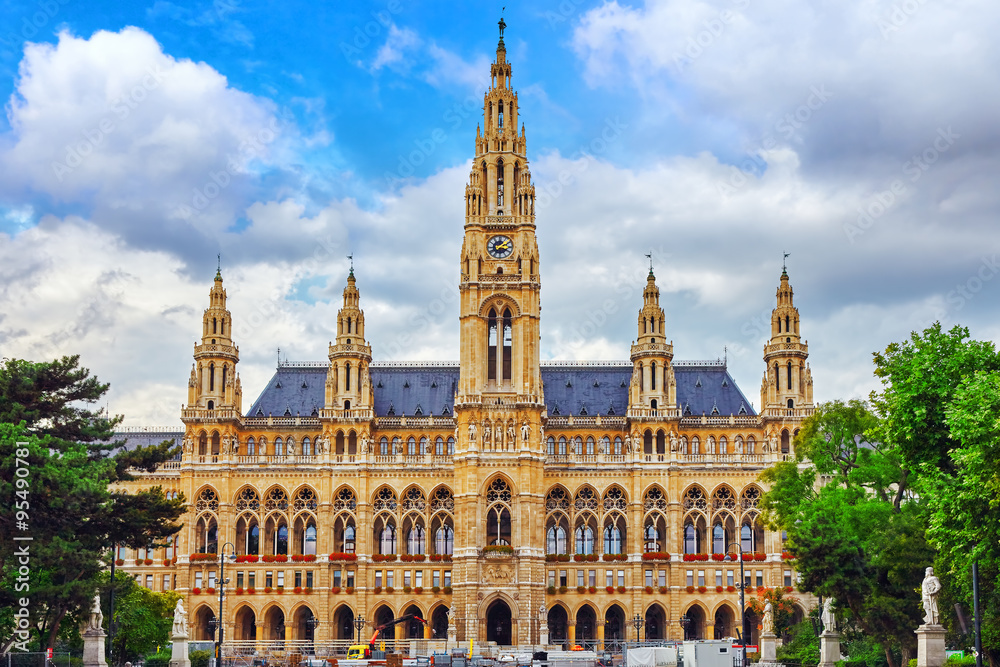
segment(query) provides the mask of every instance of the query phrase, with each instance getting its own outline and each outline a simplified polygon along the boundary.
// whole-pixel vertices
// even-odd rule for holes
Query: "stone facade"
[[[749,587],[794,585],[780,536],[764,530],[759,518],[757,477],[764,468],[791,455],[791,438],[812,409],[812,381],[787,272],[780,276],[757,413],[721,362],[677,362],[652,268],[642,297],[630,360],[619,363],[542,363],[539,350],[541,258],[535,234],[535,195],[526,155],[526,138],[501,37],[484,102],[483,128],[476,131],[474,164],[465,193],[465,233],[461,256],[460,361],[456,364],[378,363],[365,336],[364,311],[352,268],[327,362],[282,364],[252,407],[244,413],[233,324],[220,273],[212,288],[189,380],[181,458],[125,486],[158,485],[191,501],[174,547],[119,555],[125,568],[156,588],[175,588],[185,594],[193,640],[208,639],[207,623],[218,611],[218,552],[229,554],[224,622],[227,641],[351,639],[356,615],[374,624],[413,610],[430,623],[397,625],[394,637],[445,638],[451,618],[458,642],[538,643],[544,631],[552,642],[612,642],[636,637],[626,619],[644,616],[643,638],[681,638],[684,614],[689,637],[734,636],[739,623],[739,563],[720,559],[742,548]]]

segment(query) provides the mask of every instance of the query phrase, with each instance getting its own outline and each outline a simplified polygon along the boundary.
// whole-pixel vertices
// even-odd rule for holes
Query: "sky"
[[[1000,232],[1000,6],[989,0],[687,0],[607,1],[266,3],[247,0],[147,1],[4,0],[0,19],[0,356],[43,360],[71,353],[110,387],[106,406],[129,426],[178,426],[194,349],[220,253],[240,362],[245,410],[262,390],[278,360],[325,360],[352,255],[375,361],[458,359],[458,284],[464,194],[501,14],[537,200],[536,222],[541,255],[543,359],[627,360],[651,255],[676,359],[726,359],[739,386],[759,409],[762,356],[784,255],[810,356],[816,401],[865,397],[878,388],[871,354],[934,323],[967,326],[975,339],[1000,341]]]

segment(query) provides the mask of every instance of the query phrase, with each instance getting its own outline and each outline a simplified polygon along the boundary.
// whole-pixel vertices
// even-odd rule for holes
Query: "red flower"
[[[380,586],[375,586],[373,590],[374,593],[378,594],[382,592],[382,587]]]
[[[626,587],[624,586],[619,586],[617,589],[618,593],[625,593],[626,591]]]
[[[687,586],[686,588],[686,592],[688,593],[692,593],[695,591],[695,587],[693,586]]]
[[[591,594],[597,593],[596,592],[596,587],[592,586],[588,588],[588,592]]]
[[[302,588],[301,586],[297,586],[293,589],[295,594],[300,594],[302,593]]]
[[[241,587],[237,587],[235,590],[235,594],[239,595],[243,594],[244,591],[243,590]]]
[[[712,560],[717,561],[724,561],[726,556],[726,554],[718,553],[713,553],[711,556]]]
[[[613,594],[615,590],[613,586],[607,586],[606,588],[606,592],[610,594]]]
[[[124,560],[122,559],[116,559],[115,564],[120,567],[124,565]]]
[[[246,593],[249,594],[255,594],[256,592],[255,588],[251,588],[253,587],[246,589]]]
[[[723,586],[719,585],[721,586],[716,586],[716,592],[720,593],[723,592]]]
[[[705,586],[699,586],[698,588],[698,592],[701,593],[705,593],[707,590]]]
[[[646,586],[645,588],[645,592],[648,594],[652,594],[653,593],[653,589],[652,586]]]
[[[191,589],[191,593],[194,595],[198,595],[201,593],[201,589],[199,587],[195,587]]]
[[[416,587],[413,589],[413,593],[418,595],[423,593],[423,588],[421,587]]]
[[[337,586],[333,586],[335,587],[332,587],[331,592],[334,594],[338,594],[341,592],[341,588]]]
[[[208,594],[213,595],[214,595],[216,591],[214,587],[208,587],[205,592]]]
[[[345,593],[348,594],[353,594],[354,592],[354,587],[348,587],[345,589]]]

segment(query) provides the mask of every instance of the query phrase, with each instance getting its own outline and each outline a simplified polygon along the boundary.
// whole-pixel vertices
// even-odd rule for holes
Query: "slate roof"
[[[181,446],[185,431],[182,427],[137,427],[115,432],[112,440],[126,440],[122,448],[116,448],[112,453],[116,453],[122,449],[127,450],[153,445],[158,445],[165,440],[173,439],[176,446]],[[181,456],[179,452],[172,460],[180,460]]]
[[[625,415],[628,405],[628,389],[633,367],[627,362],[564,363],[550,362],[542,364],[541,375],[549,415]],[[370,367],[377,416],[398,415],[452,415],[459,372],[458,364],[376,364]],[[679,407],[684,415],[756,415],[751,403],[738,387],[723,362],[678,362],[674,364]],[[282,364],[245,416],[311,416],[323,408],[326,366],[321,364]]]

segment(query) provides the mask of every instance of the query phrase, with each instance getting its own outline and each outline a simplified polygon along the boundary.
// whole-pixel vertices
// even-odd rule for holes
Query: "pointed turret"
[[[325,407],[336,415],[344,417],[358,415],[372,409],[373,403],[368,369],[371,361],[371,349],[364,337],[364,312],[360,308],[360,296],[352,266],[343,295],[343,307],[338,311],[336,341],[329,346],[330,366],[326,383]]]
[[[647,411],[655,411],[647,413],[663,416],[676,408],[676,382],[672,366],[672,341],[668,343],[665,337],[665,314],[659,303],[659,292],[651,265],[643,295],[643,305],[638,314],[637,341],[631,346],[631,359],[633,363],[633,378],[630,390],[630,412],[638,417]]]
[[[783,414],[792,415],[788,411],[813,407],[813,384],[808,361],[808,342],[801,340],[799,313],[793,302],[793,291],[790,285],[787,270],[783,268],[776,294],[776,308],[772,311],[770,340],[764,348],[764,359],[767,369],[763,379],[761,391],[761,402],[764,409],[781,410]]]
[[[232,339],[232,318],[227,306],[227,298],[220,267],[217,271],[209,296],[209,306],[203,313],[203,331],[200,345],[196,342],[194,350],[194,363],[189,382],[188,408],[200,408],[208,410],[233,409],[238,413],[241,409],[241,394],[236,374],[239,352]]]

